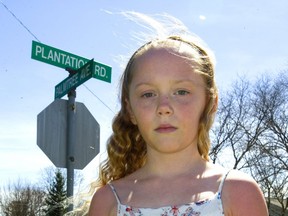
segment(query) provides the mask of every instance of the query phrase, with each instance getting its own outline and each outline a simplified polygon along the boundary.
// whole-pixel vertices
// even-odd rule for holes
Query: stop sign
[[[68,100],[57,99],[41,112],[37,115],[37,144],[40,148],[43,151],[56,167],[67,168],[66,160],[67,142],[67,108]],[[82,169],[99,153],[100,139],[100,127],[98,123],[83,103],[76,102],[76,114],[75,118],[76,122],[76,128],[74,152],[74,169]]]

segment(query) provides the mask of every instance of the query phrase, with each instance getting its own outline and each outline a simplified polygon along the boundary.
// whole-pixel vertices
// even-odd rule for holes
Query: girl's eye
[[[179,90],[174,94],[179,95],[186,95],[191,93],[185,90]]]
[[[155,96],[155,94],[151,92],[149,92],[142,94],[141,97],[144,98],[149,98]]]

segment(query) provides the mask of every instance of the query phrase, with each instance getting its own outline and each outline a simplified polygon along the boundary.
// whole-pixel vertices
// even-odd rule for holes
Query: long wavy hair
[[[215,62],[213,53],[200,38],[188,32],[186,27],[178,20],[171,16],[165,15],[174,25],[170,23],[169,29],[175,30],[175,27],[181,30],[179,34],[167,34],[167,28],[161,26],[161,22],[156,21],[147,15],[132,12],[127,13],[131,19],[138,18],[137,22],[140,20],[151,26],[158,32],[158,37],[145,43],[131,56],[125,68],[120,81],[120,96],[121,108],[114,118],[112,124],[112,134],[107,142],[107,149],[108,157],[100,164],[100,168],[98,180],[92,183],[90,194],[96,189],[105,185],[109,182],[115,180],[122,178],[132,173],[143,166],[146,161],[147,153],[146,144],[139,131],[138,126],[131,122],[130,115],[127,106],[127,101],[129,101],[129,90],[131,82],[133,78],[133,66],[138,57],[142,55],[151,48],[159,46],[170,48],[180,48],[181,44],[186,44],[189,48],[187,49],[190,53],[189,57],[185,56],[184,58],[192,62],[195,67],[191,68],[191,72],[198,72],[203,78],[206,89],[206,104],[199,123],[198,134],[198,140],[197,145],[199,153],[203,159],[209,161],[210,140],[209,136],[209,132],[212,125],[217,107],[218,91],[215,83],[214,70]],[[89,207],[87,203],[86,208]],[[159,33],[159,28],[161,32]]]

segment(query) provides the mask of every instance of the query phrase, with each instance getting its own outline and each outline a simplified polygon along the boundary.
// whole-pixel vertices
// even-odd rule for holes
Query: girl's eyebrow
[[[175,82],[175,84],[179,84],[180,82],[180,84],[184,83],[185,84],[186,83],[195,85],[200,86],[198,85],[203,86],[204,85],[205,87],[205,84],[199,80],[195,79],[182,79],[184,80],[179,80]]]
[[[196,85],[198,84],[198,82],[194,80],[184,79],[180,79],[182,80],[177,80],[173,81],[173,84],[186,84],[184,83]],[[153,86],[155,85],[151,82],[141,82],[137,84],[136,83],[135,88],[138,88],[142,86]]]
[[[175,84],[184,83],[196,83],[196,81],[195,80],[183,79],[184,80],[179,80],[175,81]]]
[[[204,85],[199,82],[200,81],[194,80],[186,79],[184,80],[179,80],[174,83],[176,85],[182,84],[186,84],[195,86],[202,85],[200,86]]]
[[[154,84],[147,82],[141,82],[137,84],[136,83],[135,88],[138,88],[142,86],[151,86]]]

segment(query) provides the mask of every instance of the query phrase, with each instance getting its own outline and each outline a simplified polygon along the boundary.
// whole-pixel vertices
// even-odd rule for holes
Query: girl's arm
[[[89,211],[88,216],[115,216],[117,211],[116,208],[117,208],[117,204],[115,200],[115,198],[112,192],[110,187],[107,185],[100,188],[94,193],[94,194],[91,202]]]
[[[228,175],[225,181],[223,189],[222,197],[223,205],[225,216],[268,216],[268,212],[264,196],[254,179],[247,175],[239,171],[232,170]]]

